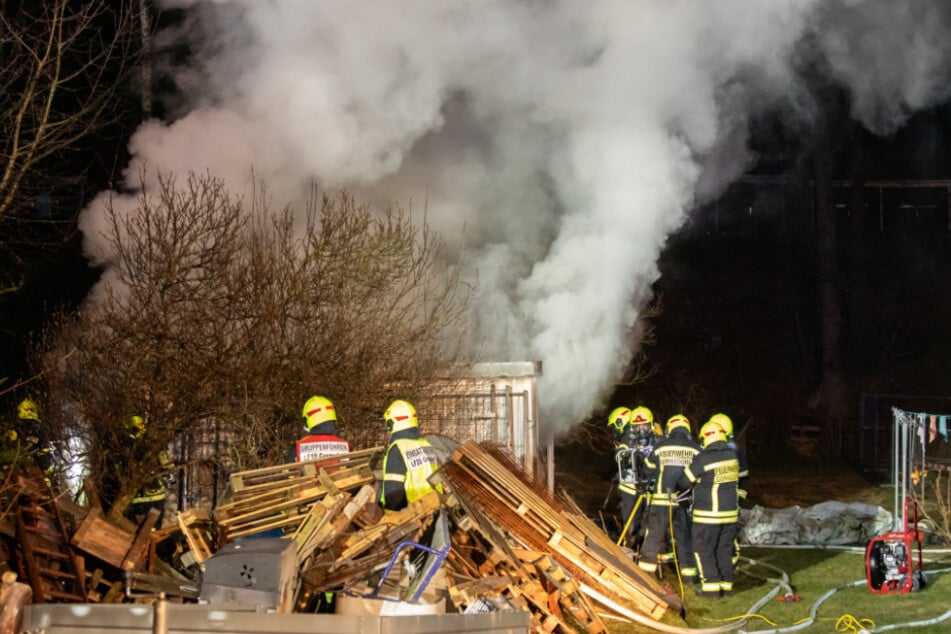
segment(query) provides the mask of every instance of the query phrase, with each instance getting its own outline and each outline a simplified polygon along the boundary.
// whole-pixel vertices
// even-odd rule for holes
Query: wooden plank
[[[328,474],[325,468],[321,467],[318,472],[318,479],[322,486],[327,490],[329,494],[337,494],[339,491],[332,478]]]
[[[103,597],[102,599],[102,603],[121,603],[124,598],[124,587],[123,582],[117,581],[112,583],[109,589]]]
[[[294,533],[293,538],[297,544],[298,561],[303,562],[312,555],[318,544],[323,543],[326,538],[326,532],[324,528],[345,506],[349,502],[351,495],[345,492],[332,496],[328,496],[318,502],[311,507],[310,511]]]
[[[121,569],[126,571],[141,570],[145,569],[149,552],[150,540],[152,529],[157,522],[161,512],[155,508],[151,508],[143,521],[131,545],[122,562]]]

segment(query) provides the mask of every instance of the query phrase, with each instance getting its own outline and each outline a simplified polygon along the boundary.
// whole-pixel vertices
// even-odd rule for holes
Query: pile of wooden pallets
[[[457,505],[479,530],[482,539],[493,546],[485,561],[502,561],[504,569],[482,565],[479,569],[493,575],[503,574],[521,562],[542,562],[543,571],[536,575],[546,588],[553,588],[547,594],[559,596],[558,603],[589,631],[599,631],[604,626],[595,615],[582,591],[585,587],[593,589],[592,595],[611,599],[602,608],[611,611],[611,602],[658,619],[671,607],[680,608],[679,599],[670,595],[656,580],[639,569],[625,552],[615,544],[568,499],[556,496],[530,479],[501,449],[465,442],[454,454],[451,462],[443,466],[438,473],[449,494],[449,503]],[[547,616],[541,608],[543,623],[549,615],[557,617],[557,611],[552,609]],[[505,548],[506,543],[517,544],[518,548]]]
[[[199,588],[192,582],[216,552],[231,541],[278,535],[293,541],[298,569],[296,600],[281,608],[310,612],[328,591],[398,601],[443,601],[449,610],[470,613],[498,610],[528,611],[534,632],[607,632],[603,615],[624,619],[631,610],[658,620],[670,607],[680,609],[679,600],[636,567],[631,558],[586,517],[567,496],[556,496],[534,481],[499,447],[469,443],[460,445],[432,479],[437,489],[398,512],[384,512],[378,504],[378,469],[382,447],[306,463],[294,463],[232,474],[222,504],[208,512],[196,509],[182,510],[172,525],[155,530],[153,514],[139,526],[111,524],[97,505],[87,509],[66,505],[73,524],[64,528],[57,546],[80,565],[70,574],[86,581],[72,592],[73,600],[102,601],[134,600],[121,590],[124,581],[133,591],[162,592],[176,601],[195,601]],[[52,585],[36,585],[36,595],[50,599],[58,597]],[[178,545],[173,562],[158,555],[170,542]],[[83,562],[93,562],[92,572],[85,572]]]
[[[381,447],[316,461],[284,464],[272,467],[236,473],[230,477],[230,501],[214,509],[215,522],[219,531],[218,543],[225,543],[240,537],[246,537],[274,531],[293,532],[304,520],[315,503],[327,496],[373,484],[374,478],[370,463],[383,452]]]

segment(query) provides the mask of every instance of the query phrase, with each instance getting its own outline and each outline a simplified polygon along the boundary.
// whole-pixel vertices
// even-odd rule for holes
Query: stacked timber
[[[671,596],[656,580],[639,569],[631,558],[570,502],[556,496],[530,478],[499,448],[467,442],[458,448],[451,461],[442,467],[439,474],[469,517],[485,519],[479,525],[484,532],[494,525],[538,559],[546,555],[560,566],[579,586],[593,589],[592,595],[606,597],[618,604],[658,619],[671,607],[679,609],[679,599]],[[603,607],[610,609],[610,601]]]

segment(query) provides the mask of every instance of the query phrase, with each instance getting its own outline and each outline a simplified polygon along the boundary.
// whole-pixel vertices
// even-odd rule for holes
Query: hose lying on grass
[[[735,622],[709,628],[691,628],[664,624],[616,604],[590,587],[582,584],[581,590],[590,597],[603,605],[609,605],[618,613],[637,623],[656,631],[672,634],[724,634],[728,632],[739,634],[783,634],[804,629],[814,624],[821,605],[838,591],[867,583],[865,578],[831,589],[818,598],[810,607],[810,616],[792,625],[771,629],[741,630],[753,618],[759,616],[757,611],[782,592],[785,598],[794,595],[787,573],[779,568],[764,562],[741,556],[739,560],[751,566],[765,568],[777,573],[775,577],[759,576],[744,570],[743,574],[771,583],[773,587],[744,614],[735,618]],[[951,618],[951,609],[931,619],[891,624],[860,630],[850,625],[846,625],[853,631],[862,632],[880,632],[903,627],[917,627],[936,624]],[[951,571],[950,567],[922,572],[926,575],[933,575]],[[852,623],[864,623],[853,617],[849,617]],[[858,547],[841,547],[834,549],[851,550]],[[929,551],[935,555],[943,551]],[[853,552],[866,552],[864,548]]]

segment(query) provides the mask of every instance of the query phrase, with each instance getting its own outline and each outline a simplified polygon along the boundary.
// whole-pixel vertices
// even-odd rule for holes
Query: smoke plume
[[[300,197],[314,179],[327,189],[346,187],[380,203],[427,204],[427,220],[457,253],[464,252],[479,293],[476,320],[486,358],[544,361],[540,398],[548,433],[561,433],[601,404],[637,347],[635,323],[658,276],[657,261],[666,241],[697,203],[714,196],[756,161],[746,145],[747,118],[759,108],[784,106],[796,117],[808,101],[796,67],[805,59],[819,59],[831,79],[849,88],[856,117],[877,133],[893,131],[913,111],[947,98],[949,23],[944,2],[876,0],[729,0],[705,1],[561,0],[408,0],[381,2],[350,0],[219,1],[161,0],[160,5],[183,8],[188,20],[159,36],[170,44],[185,39],[193,52],[188,67],[170,67],[181,100],[171,121],[145,123],[133,136],[126,185],[137,186],[139,173],[209,171],[239,190],[248,185],[251,171],[288,200]],[[84,211],[82,223],[89,259],[108,267],[110,254],[99,238],[104,196]]]

